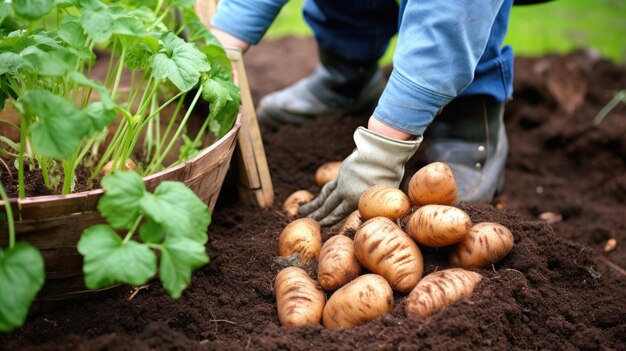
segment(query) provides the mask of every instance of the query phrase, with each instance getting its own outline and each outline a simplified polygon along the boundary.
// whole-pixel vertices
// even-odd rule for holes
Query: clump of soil
[[[626,218],[623,205],[625,164],[626,108],[620,105],[598,128],[591,125],[591,120],[615,90],[626,87],[626,71],[582,52],[567,56],[516,60],[516,94],[506,113],[511,150],[507,170],[507,184],[498,202],[502,210],[486,204],[464,207],[474,222],[491,220],[509,227],[516,237],[513,252],[491,269],[479,270],[487,277],[470,298],[459,301],[424,321],[404,317],[402,296],[398,295],[393,313],[373,322],[347,330],[325,330],[321,326],[291,329],[279,325],[272,288],[277,270],[277,237],[289,219],[276,209],[260,210],[236,201],[233,187],[224,188],[209,231],[208,251],[213,262],[195,273],[192,283],[178,302],[170,299],[156,280],[129,300],[132,288],[121,288],[95,300],[77,301],[32,316],[26,326],[7,336],[0,336],[0,349],[13,350],[172,350],[253,349],[257,350],[366,349],[621,349],[626,343],[626,278],[623,268]],[[292,192],[299,189],[319,190],[312,185],[315,169],[324,162],[344,159],[354,148],[351,136],[357,126],[367,124],[368,113],[354,116],[316,119],[300,127],[288,126],[275,133],[263,132],[278,205]],[[310,40],[288,39],[263,44],[249,52],[247,66],[255,98],[287,85],[310,72],[316,63],[314,43]],[[425,274],[446,267],[446,250],[424,249]],[[536,218],[546,210],[561,214],[562,220],[551,225]],[[406,171],[410,175],[423,164],[423,149]],[[605,254],[604,243],[609,236],[617,239],[617,248]],[[337,231],[332,228],[324,230],[324,240]],[[573,103],[564,94],[577,96]],[[571,88],[572,83],[587,88]]]

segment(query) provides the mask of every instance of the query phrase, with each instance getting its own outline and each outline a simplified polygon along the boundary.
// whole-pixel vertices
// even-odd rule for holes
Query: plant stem
[[[44,180],[44,183],[47,189],[51,189],[52,188],[49,177],[48,163],[48,159],[44,157],[42,157],[39,161],[39,165],[42,172],[42,176]]]
[[[9,249],[13,248],[15,244],[15,233],[14,222],[11,205],[8,197],[1,182],[0,183],[0,196],[4,203],[7,217],[9,233]]]
[[[127,243],[132,237],[134,234],[140,223],[143,218],[143,216],[139,216],[139,217],[136,221],[133,226],[123,239],[123,243]]]
[[[115,81],[111,95],[113,99],[116,99],[116,97],[123,70],[124,66],[124,62],[127,48],[124,46],[122,46],[122,51],[120,55],[118,66],[118,68],[116,76]]]
[[[71,192],[74,179],[74,171],[73,166],[75,157],[73,157],[69,160],[61,162],[63,163],[64,176],[62,192],[62,196],[70,193]]]
[[[196,104],[202,93],[203,87],[200,85],[196,94],[177,130],[166,148],[158,157],[158,161],[154,164],[147,174],[151,174],[157,169],[162,166],[163,161],[170,151],[179,137],[183,130],[186,125],[187,121],[191,115],[193,108]]]
[[[18,188],[19,198],[25,198],[24,170],[24,157],[26,138],[26,124],[23,119],[20,128],[20,141],[18,155]]]
[[[615,95],[600,111],[593,120],[593,125],[598,126],[608,114],[614,108],[621,102],[626,103],[626,90],[622,90]]]

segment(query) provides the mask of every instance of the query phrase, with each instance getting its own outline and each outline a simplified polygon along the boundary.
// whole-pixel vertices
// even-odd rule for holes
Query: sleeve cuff
[[[426,129],[433,119],[438,110],[452,100],[453,97],[428,90],[412,82],[394,69],[383,93],[373,114],[375,118],[392,127],[413,135],[423,135]]]
[[[254,45],[259,42],[280,11],[286,0],[259,0],[253,1],[231,0],[221,2],[211,22],[213,26],[238,38],[250,44]]]

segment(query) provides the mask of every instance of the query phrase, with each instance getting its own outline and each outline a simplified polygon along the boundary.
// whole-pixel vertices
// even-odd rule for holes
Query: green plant
[[[36,7],[29,1],[19,0],[9,4],[0,2],[0,109],[4,108],[5,100],[16,107],[20,115],[20,125],[2,121],[19,130],[20,141],[0,139],[1,154],[17,157],[19,196],[25,198],[24,175],[26,166],[40,168],[47,188],[55,189],[62,183],[62,195],[73,191],[75,170],[82,164],[91,170],[91,182],[97,178],[102,167],[111,160],[113,170],[121,169],[127,159],[133,157],[140,136],[144,136],[139,165],[139,174],[146,175],[163,169],[165,158],[179,139],[183,142],[178,163],[192,156],[201,148],[204,134],[209,130],[220,138],[232,128],[239,108],[239,90],[232,82],[230,63],[223,48],[192,11],[193,0],[131,0],[104,2],[97,0],[38,1]],[[186,134],[186,124],[200,97],[211,104],[210,112],[200,130],[193,138]],[[107,71],[103,81],[88,79],[102,49],[108,53]],[[100,150],[106,139],[107,129],[117,118],[118,123],[106,147]],[[120,92],[124,75],[130,79],[127,92]],[[172,114],[163,117],[162,113],[168,105],[176,106]],[[182,14],[180,23],[172,13],[175,9]],[[178,36],[185,28],[189,41]],[[194,96],[187,106],[187,95]],[[182,115],[181,123],[173,128]],[[168,125],[163,132],[159,126]]]
[[[133,172],[116,172],[103,178],[102,183],[105,193],[99,201],[98,210],[108,223],[96,225],[88,228],[84,231],[78,244],[78,251],[84,258],[85,283],[89,289],[103,288],[118,283],[125,283],[133,285],[142,285],[157,273],[157,257],[153,250],[160,251],[159,277],[165,289],[174,298],[180,297],[182,290],[189,284],[193,270],[209,262],[204,246],[208,238],[207,229],[211,219],[208,208],[193,192],[180,182],[162,182],[153,193],[148,192],[140,176]],[[124,230],[124,234],[120,236],[115,230]]]
[[[24,323],[30,306],[36,295],[43,285],[44,281],[44,261],[38,250],[31,245],[24,242],[15,243],[15,236],[14,221],[10,203],[3,186],[0,181],[0,198],[4,202],[8,226],[9,242],[8,248],[4,250],[0,247],[0,290],[2,294],[0,300],[0,332],[9,332]]]
[[[594,125],[598,126],[611,111],[621,102],[626,104],[626,90],[621,90],[615,94],[613,98],[601,109],[595,117],[593,121]]]

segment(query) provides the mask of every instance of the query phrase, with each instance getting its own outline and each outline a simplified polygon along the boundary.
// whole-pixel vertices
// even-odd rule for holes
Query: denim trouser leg
[[[462,97],[473,95],[486,95],[489,102],[502,102],[508,99],[512,93],[513,67],[513,49],[509,46],[502,46],[508,28],[509,18],[513,0],[505,0],[496,17],[492,27],[488,43],[486,48],[478,63],[473,81],[460,95]]]
[[[304,18],[314,32],[319,46],[331,52],[350,60],[365,61],[376,60],[382,56],[387,48],[390,38],[396,33],[398,24],[398,6],[394,0],[306,0],[303,9]]]
[[[380,58],[387,48],[389,40],[397,31],[398,23],[398,13],[406,7],[406,0],[401,1],[400,10],[394,0],[306,0],[304,7],[304,17],[313,30],[320,46],[330,51],[350,59],[362,61],[367,61]],[[513,51],[510,46],[501,47],[508,28],[509,16],[513,1],[506,0],[497,15],[491,31],[489,41],[476,69],[473,81],[459,96],[484,95],[491,101],[504,101],[512,95],[513,61]]]

